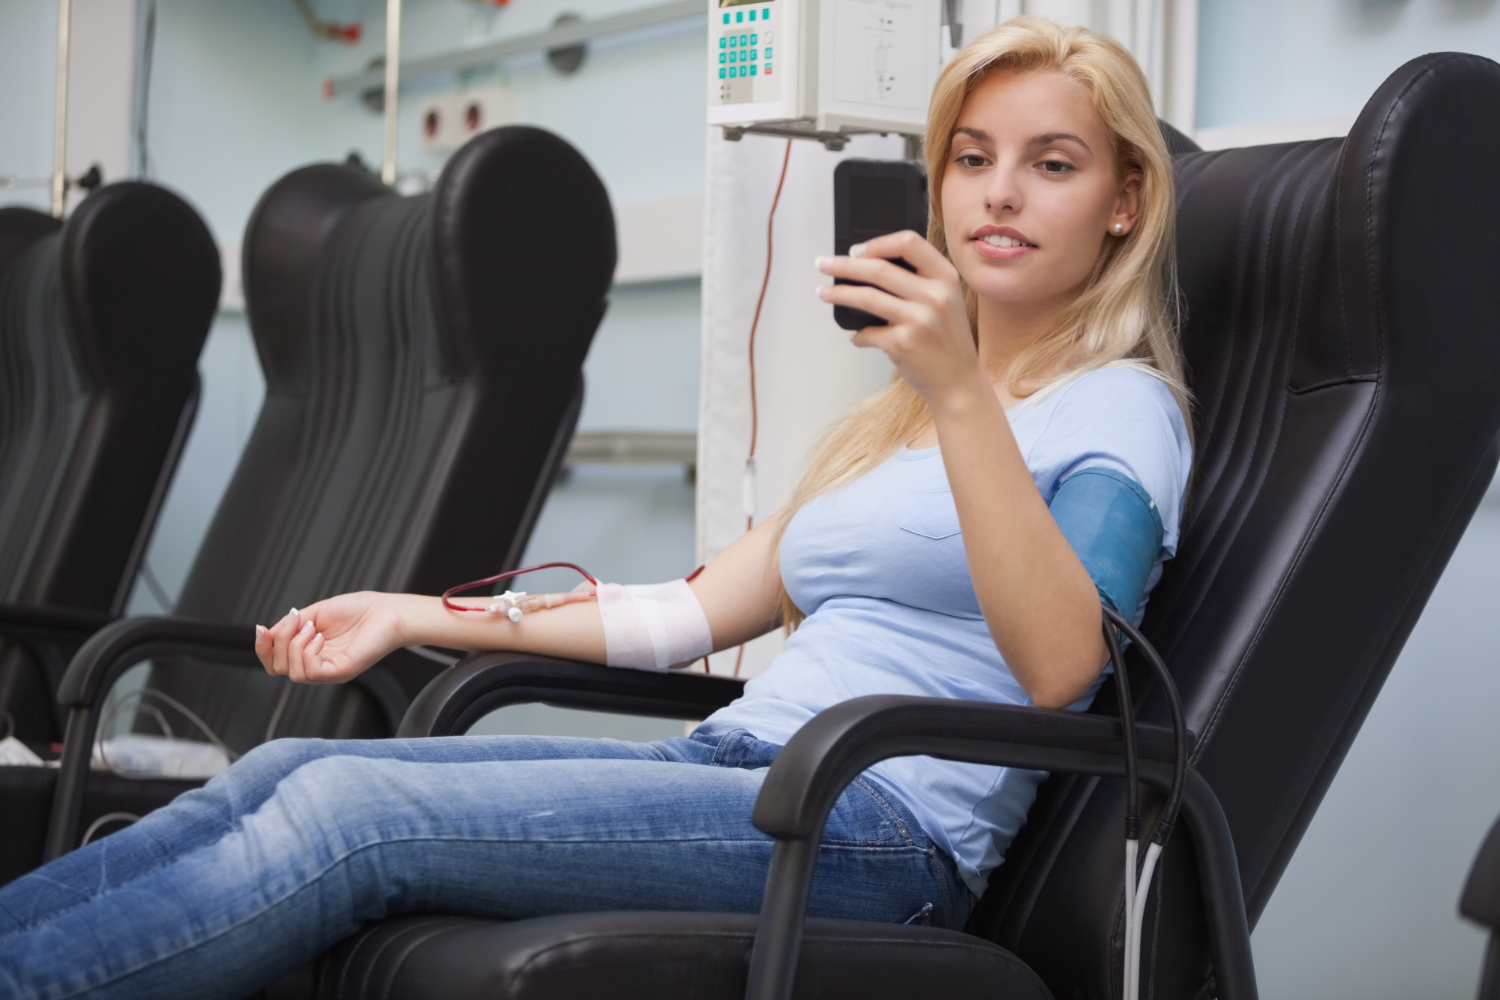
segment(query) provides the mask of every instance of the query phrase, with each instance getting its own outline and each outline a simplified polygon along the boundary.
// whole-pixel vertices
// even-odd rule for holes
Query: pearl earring
[[[1114,234],[1119,235],[1123,233],[1124,229],[1123,223],[1118,223],[1118,222],[1113,225],[1113,230]]]

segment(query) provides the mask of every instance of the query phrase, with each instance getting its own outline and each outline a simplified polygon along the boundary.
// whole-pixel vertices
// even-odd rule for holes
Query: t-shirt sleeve
[[[1140,485],[1155,503],[1163,526],[1162,558],[1168,558],[1176,552],[1182,507],[1191,461],[1191,446],[1183,417],[1173,394],[1161,380],[1139,369],[1121,366],[1098,369],[1060,388],[1046,427],[1033,446],[1026,460],[1042,497],[1050,505],[1060,484],[1076,472],[1090,467],[1113,471]]]

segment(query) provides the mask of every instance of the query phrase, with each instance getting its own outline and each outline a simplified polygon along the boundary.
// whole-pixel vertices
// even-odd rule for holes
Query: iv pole
[[[397,178],[397,139],[400,47],[402,0],[387,0],[386,49],[384,73],[384,147],[380,175],[381,181],[387,185],[394,185]]]
[[[65,170],[70,39],[69,39],[71,0],[58,0],[58,30],[55,99],[53,167],[51,182],[51,214],[60,219],[64,215],[67,187],[67,182]]]

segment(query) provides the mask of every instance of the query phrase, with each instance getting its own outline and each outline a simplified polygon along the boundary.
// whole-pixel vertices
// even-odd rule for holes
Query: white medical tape
[[[606,645],[606,663],[610,666],[663,671],[674,665],[693,661],[713,651],[709,625],[700,604],[685,579],[662,584],[621,586],[617,584],[601,584],[597,589],[598,604],[603,621]]]

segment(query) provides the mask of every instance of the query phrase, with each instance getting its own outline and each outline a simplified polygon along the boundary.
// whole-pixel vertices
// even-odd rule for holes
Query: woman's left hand
[[[955,393],[965,393],[980,385],[988,386],[976,348],[957,271],[949,260],[925,239],[909,230],[878,237],[850,250],[859,252],[848,257],[819,257],[818,270],[837,278],[866,282],[868,286],[842,285],[819,286],[818,295],[828,303],[856,308],[886,319],[889,325],[864,327],[850,338],[856,346],[881,348],[909,383],[932,406],[939,405]],[[900,257],[917,269],[914,274],[891,261]]]

